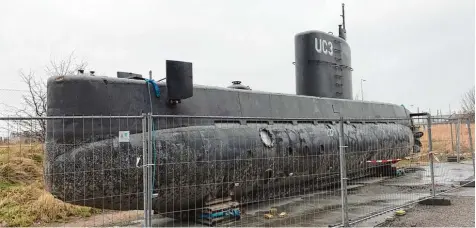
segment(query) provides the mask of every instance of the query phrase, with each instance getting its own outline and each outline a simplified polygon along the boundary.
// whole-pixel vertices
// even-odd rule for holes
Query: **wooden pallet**
[[[218,199],[205,203],[205,208],[201,212],[201,216],[200,215],[196,222],[206,225],[210,226],[214,226],[219,223],[240,219],[232,215],[228,215],[225,213],[232,211],[239,212],[239,203],[235,201],[231,201],[230,197],[226,198]],[[213,217],[218,213],[222,213],[225,215],[218,217]],[[205,218],[201,217],[205,216]]]

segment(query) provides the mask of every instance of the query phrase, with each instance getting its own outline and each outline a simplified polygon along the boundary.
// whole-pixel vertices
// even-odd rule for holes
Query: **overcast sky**
[[[17,76],[20,69],[32,69],[40,76],[51,57],[60,58],[74,51],[77,57],[88,62],[92,70],[115,78],[117,70],[147,74],[148,70],[152,70],[156,79],[165,77],[165,59],[191,61],[194,65],[194,84],[226,86],[234,80],[239,80],[257,90],[295,94],[294,65],[294,34],[308,30],[317,30],[337,32],[337,26],[340,22],[341,1],[320,0],[306,1],[237,1],[120,1],[116,0],[72,1],[39,1],[1,0],[0,5],[0,89],[25,89]],[[413,111],[431,109],[434,114],[438,108],[447,113],[449,104],[454,109],[460,108],[460,97],[475,84],[475,11],[474,0],[431,1],[427,0],[360,0],[346,2],[346,21],[348,40],[352,50],[353,88],[355,94],[360,93],[360,80],[364,78],[364,98],[368,100],[403,104]],[[0,91],[1,99],[11,100],[19,93]]]

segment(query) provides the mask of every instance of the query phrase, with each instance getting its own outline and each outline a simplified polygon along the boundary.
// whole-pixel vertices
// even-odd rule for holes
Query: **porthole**
[[[261,140],[266,147],[273,147],[274,143],[274,141],[272,133],[268,130],[264,128],[262,129],[261,129],[259,133],[260,137]]]

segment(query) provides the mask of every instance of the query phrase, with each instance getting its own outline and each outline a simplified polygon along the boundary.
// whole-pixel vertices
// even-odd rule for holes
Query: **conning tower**
[[[342,4],[342,13],[343,23],[339,27],[339,36],[335,36],[331,33],[327,33],[319,31],[310,31],[299,33],[295,35],[295,60],[296,94],[301,95],[347,99],[352,99],[352,83],[351,52],[350,47],[346,41],[346,32],[345,23],[344,4]]]

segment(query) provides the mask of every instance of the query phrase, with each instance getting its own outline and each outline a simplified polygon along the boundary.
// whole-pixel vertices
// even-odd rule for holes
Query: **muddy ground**
[[[240,220],[219,224],[218,226],[264,227],[289,226],[326,227],[338,224],[341,220],[341,191],[337,188],[332,188],[304,195],[250,205],[241,208],[242,216]],[[378,213],[388,209],[418,200],[423,197],[431,196],[431,184],[430,171],[428,167],[416,167],[409,171],[403,176],[394,178],[378,177],[365,178],[349,182],[348,200],[349,218],[352,221],[363,219],[368,215]],[[473,178],[472,164],[442,163],[435,163],[435,180],[437,193],[443,191],[457,187],[460,181]],[[96,216],[86,221],[75,222],[61,225],[65,225],[69,227],[78,226],[109,226],[142,227],[142,211],[131,211],[129,212],[119,212]],[[385,221],[395,213],[391,212],[363,220],[353,225],[361,227],[415,225],[411,211],[429,211],[418,206],[409,207],[407,215],[397,218],[392,223]],[[163,217],[159,215],[153,215],[152,225],[160,227],[201,227],[206,226],[193,221],[180,221]],[[275,217],[271,219],[264,218],[264,214],[268,212],[270,208],[277,208],[278,213],[286,212],[286,216],[282,218]],[[441,209],[435,209],[435,213],[414,215],[424,220],[432,221],[435,216],[439,214]],[[465,205],[471,206],[474,214],[474,188],[470,188],[473,192],[473,200],[467,200],[460,197],[455,201],[455,205],[460,205],[461,201],[467,203]],[[447,215],[453,214],[455,220],[461,220],[456,214],[458,209],[456,208],[454,213],[447,213]],[[472,220],[459,226],[474,224],[474,216]],[[465,214],[471,213],[470,208],[468,212],[460,213]],[[402,223],[398,223],[399,219],[403,219]],[[417,223],[416,225],[426,225],[423,223]],[[410,222],[405,223],[407,217]]]

